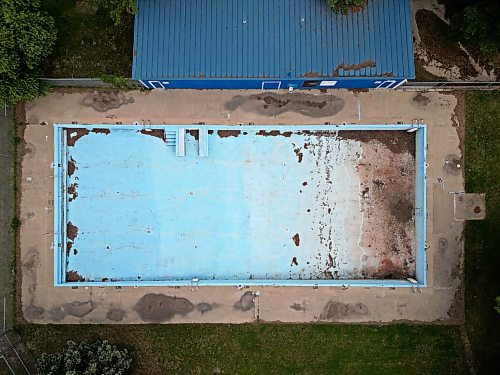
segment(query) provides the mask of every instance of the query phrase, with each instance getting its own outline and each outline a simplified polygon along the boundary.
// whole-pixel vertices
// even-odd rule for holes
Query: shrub
[[[335,12],[343,14],[348,14],[348,13],[350,9],[351,8],[364,5],[365,1],[366,0],[328,0],[328,2],[330,6]]]
[[[41,375],[71,374],[99,375],[119,375],[128,373],[132,360],[129,356],[127,349],[119,350],[114,346],[105,341],[97,341],[91,344],[83,342],[78,345],[72,341],[68,341],[66,346],[62,352],[53,354],[44,353],[36,362],[37,370]]]
[[[49,55],[56,39],[56,32],[53,18],[40,10],[40,0],[3,0],[0,9],[0,105],[11,105],[24,100],[31,100],[45,93],[47,86],[35,78],[39,76],[41,62]]]

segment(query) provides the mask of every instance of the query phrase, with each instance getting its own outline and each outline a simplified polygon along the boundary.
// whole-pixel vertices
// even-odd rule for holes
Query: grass
[[[500,315],[494,311],[495,297],[500,295],[500,279],[499,274],[500,262],[500,162],[500,91],[493,92],[471,92],[466,95],[466,129],[465,144],[466,192],[486,192],[487,219],[479,222],[467,222],[465,229],[465,276],[466,322],[469,338],[473,351],[475,363],[481,373],[500,373],[500,364],[498,357],[500,350]]]
[[[104,75],[111,75],[127,77],[131,77],[131,69],[133,42],[133,16],[124,16],[121,26],[115,26],[107,13],[102,11],[98,11],[87,5],[84,0],[77,1],[73,0],[44,0],[41,7],[54,18],[58,32],[57,40],[52,54],[44,67],[44,74],[48,77],[58,78],[63,77],[100,77]]]
[[[134,373],[165,373],[185,374],[222,372],[228,374],[288,374],[292,373],[311,374],[325,374],[338,373],[347,374],[370,373],[399,374],[466,374],[466,368],[460,339],[459,326],[443,326],[387,325],[383,326],[316,324],[305,325],[263,324],[224,325],[132,325],[126,326],[94,325],[86,326],[22,325],[18,327],[22,338],[37,356],[44,351],[52,352],[61,350],[66,340],[94,340],[98,338],[107,338],[117,345],[129,347],[134,356]]]

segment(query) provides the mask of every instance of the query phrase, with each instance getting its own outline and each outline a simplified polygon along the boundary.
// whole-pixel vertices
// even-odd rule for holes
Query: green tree
[[[62,374],[71,375],[75,374],[96,375],[119,375],[128,373],[132,362],[126,349],[120,350],[106,341],[97,341],[91,344],[83,342],[78,345],[72,341],[68,341],[66,346],[62,352],[53,354],[44,353],[36,362],[37,370],[41,375],[57,375]]]
[[[363,6],[366,0],[328,0],[328,2],[330,6],[335,12],[344,14],[348,14],[349,11],[352,7]]]
[[[40,75],[40,64],[50,53],[56,38],[56,32],[53,19],[48,15],[40,10],[40,0],[0,0],[0,104],[12,105],[20,101],[33,99],[43,94],[47,87],[35,78]]]
[[[115,23],[115,25],[120,25],[124,14],[133,14],[137,11],[136,4],[136,0],[89,0],[89,3],[97,7],[105,10],[109,12],[111,18]]]

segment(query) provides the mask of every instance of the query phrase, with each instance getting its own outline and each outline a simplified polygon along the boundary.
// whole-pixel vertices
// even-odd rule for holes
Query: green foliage
[[[53,19],[44,12],[40,11],[40,0],[2,0],[0,8],[0,104],[12,105],[20,101],[33,99],[43,94],[46,89],[46,85],[36,79],[40,72],[39,65],[50,53],[56,38],[56,33]]]
[[[500,314],[500,296],[497,296],[495,300],[496,304],[494,308],[495,311]]]
[[[126,89],[134,87],[129,83],[129,79],[123,77],[112,75],[103,75],[102,74],[101,79],[103,82],[112,84],[115,87],[121,89]]]
[[[451,16],[451,24],[462,41],[477,48],[483,55],[490,56],[500,50],[500,24],[498,21],[496,0],[479,0],[475,1],[463,0],[454,5],[456,8]]]
[[[118,375],[128,373],[132,361],[126,349],[120,350],[106,341],[98,341],[91,344],[83,342],[78,345],[72,341],[67,341],[67,346],[62,352],[53,354],[44,353],[36,362],[38,372],[43,375],[70,374],[74,374],[99,375],[103,374],[108,375]]]
[[[464,150],[465,191],[472,193],[486,193],[486,219],[479,221],[468,221],[465,225],[465,312],[468,335],[473,353],[477,374],[489,374],[498,373],[500,346],[500,333],[499,314],[493,309],[496,299],[500,293],[500,279],[497,274],[500,267],[500,254],[499,250],[500,238],[500,167],[499,159],[500,150],[500,91],[471,91],[466,93],[466,108]]]
[[[120,25],[122,21],[123,14],[126,13],[131,14],[135,14],[137,10],[136,5],[136,0],[88,0],[89,3],[97,7],[105,10],[109,13],[111,18],[115,23],[115,25]]]
[[[351,8],[364,5],[365,1],[366,0],[328,0],[328,2],[330,6],[336,13],[347,14]]]
[[[11,225],[10,223],[11,228],[13,231],[17,231],[20,226],[21,226],[21,222],[19,218],[16,216],[11,219]]]

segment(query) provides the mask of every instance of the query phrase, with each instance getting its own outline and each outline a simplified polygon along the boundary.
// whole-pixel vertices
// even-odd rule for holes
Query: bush
[[[343,14],[348,14],[348,13],[350,9],[351,8],[364,5],[365,1],[366,0],[328,0],[328,2],[330,6],[335,12]]]
[[[135,14],[137,10],[136,5],[136,0],[89,0],[89,3],[99,8],[106,10],[109,14],[111,18],[114,22],[116,26],[120,25],[124,14]]]
[[[0,9],[0,105],[12,105],[20,101],[33,99],[45,93],[47,86],[36,79],[40,73],[40,64],[50,53],[56,39],[56,32],[53,19],[48,15],[40,10],[40,0],[3,0]]]
[[[106,341],[97,341],[91,344],[83,342],[78,345],[72,341],[68,341],[65,349],[61,353],[49,354],[45,353],[36,361],[37,371],[43,375],[75,374],[96,375],[119,375],[128,373],[132,361],[126,349],[120,350]]]
[[[487,56],[492,55],[500,50],[500,24],[497,19],[496,3],[492,0],[480,0],[473,2],[466,0],[455,4],[454,13],[451,14],[451,24],[462,41],[476,48],[478,51]]]

